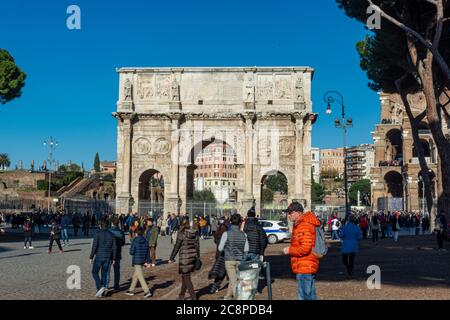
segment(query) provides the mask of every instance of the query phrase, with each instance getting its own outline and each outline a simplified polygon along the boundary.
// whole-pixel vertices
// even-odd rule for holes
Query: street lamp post
[[[335,119],[335,128],[342,128],[343,138],[343,144],[344,166],[344,181],[345,203],[345,217],[347,218],[350,212],[350,209],[348,199],[348,185],[347,168],[346,145],[346,135],[347,129],[353,126],[353,122],[351,118],[345,118],[345,110],[344,99],[341,93],[337,91],[327,91],[324,96],[324,100],[327,104],[326,114],[329,115],[332,113],[331,106],[332,103],[337,102],[341,107],[341,119]]]
[[[53,154],[54,148],[55,150],[58,145],[58,142],[53,141],[53,139],[51,136],[50,139],[47,143],[47,141],[44,141],[43,145],[47,147],[48,145],[49,149],[49,178],[48,197],[48,212],[50,212],[51,194],[51,183],[52,167],[52,163],[54,162],[53,158]]]

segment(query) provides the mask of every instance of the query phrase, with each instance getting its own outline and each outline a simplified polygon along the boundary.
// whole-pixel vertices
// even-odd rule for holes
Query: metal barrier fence
[[[18,200],[14,199],[15,200],[1,200],[0,203],[0,210],[6,212],[11,212],[29,211],[35,209],[41,208],[42,209],[46,209],[48,206],[48,201],[46,200],[42,200],[22,199]]]
[[[116,204],[115,200],[97,200],[67,199],[63,199],[63,207],[65,212],[70,213],[76,212],[79,213],[84,214],[88,212],[92,214],[103,214],[107,213],[114,214],[116,211]]]

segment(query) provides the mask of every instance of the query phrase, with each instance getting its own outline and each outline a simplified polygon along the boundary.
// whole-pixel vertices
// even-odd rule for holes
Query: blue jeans
[[[331,240],[337,240],[339,239],[339,235],[338,231],[340,230],[332,230]]]
[[[388,224],[387,229],[387,237],[392,237],[392,225],[390,224]]]
[[[63,242],[67,242],[65,241],[69,242],[68,231],[68,229],[67,228],[63,228],[62,230],[61,228],[61,238]]]
[[[120,286],[120,260],[115,260],[115,262],[113,266],[114,276],[114,288],[115,290],[119,290]],[[108,278],[107,282],[109,285],[109,272],[108,274]]]
[[[315,274],[297,274],[296,276],[298,288],[298,300],[317,300],[315,282]]]
[[[28,246],[27,245],[28,242],[30,247],[32,246],[32,237],[30,236],[25,236],[24,243],[24,247]]]
[[[108,288],[109,284],[109,275],[111,263],[111,259],[95,259],[93,265],[92,271],[92,275],[96,284],[96,287],[98,291],[101,287],[103,287]],[[100,280],[99,273],[101,269],[101,278]]]

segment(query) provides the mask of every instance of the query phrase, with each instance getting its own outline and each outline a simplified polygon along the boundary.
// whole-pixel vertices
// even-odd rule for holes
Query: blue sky
[[[339,90],[344,94],[348,114],[355,122],[348,136],[349,145],[372,142],[371,132],[379,118],[379,102],[377,94],[368,88],[366,75],[360,68],[355,45],[366,33],[362,25],[346,17],[333,0],[262,0],[256,1],[230,0],[226,1],[184,0],[159,1],[145,0],[109,1],[16,0],[2,2],[0,6],[0,48],[5,48],[13,55],[19,65],[28,75],[22,97],[0,107],[0,152],[9,153],[13,166],[21,159],[27,168],[31,160],[41,163],[49,154],[42,141],[53,135],[60,143],[55,155],[61,164],[70,160],[80,163],[84,161],[86,168],[91,168],[97,150],[102,160],[116,159],[116,121],[111,115],[117,105],[118,77],[114,68],[124,66],[309,66],[316,69],[312,86],[313,94],[313,110],[319,113],[319,118],[313,129],[313,145],[323,148],[341,147],[341,133],[333,126],[333,119],[339,112],[336,105],[333,116],[326,116],[323,95],[327,90]],[[81,30],[68,30],[66,26],[67,6],[75,4],[81,8]]]

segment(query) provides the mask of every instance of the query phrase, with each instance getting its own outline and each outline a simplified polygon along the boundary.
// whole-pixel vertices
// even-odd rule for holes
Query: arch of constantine
[[[192,170],[195,160],[208,145],[219,142],[234,150],[233,164],[236,168],[236,209],[244,215],[251,206],[255,205],[258,213],[261,200],[262,178],[271,172],[282,172],[288,181],[288,200],[302,201],[308,209],[311,203],[311,130],[317,116],[312,110],[311,93],[311,83],[314,70],[308,67],[257,67],[189,68],[121,68],[117,70],[119,75],[119,98],[114,116],[118,121],[116,191],[117,213],[138,212],[139,203],[157,198],[163,202],[164,214],[175,212],[185,212],[192,183]]]

